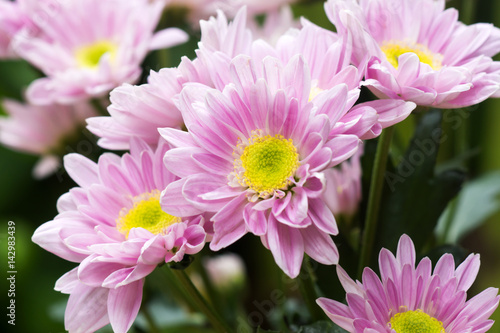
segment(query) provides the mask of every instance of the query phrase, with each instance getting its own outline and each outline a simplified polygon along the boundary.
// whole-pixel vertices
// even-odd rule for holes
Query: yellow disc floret
[[[442,66],[442,55],[434,53],[425,46],[421,44],[415,43],[399,42],[389,41],[391,42],[386,42],[381,46],[381,50],[383,51],[386,56],[387,60],[397,69],[399,64],[398,59],[400,55],[411,52],[416,54],[419,58],[420,62],[430,65],[434,70],[439,70]]]
[[[402,312],[395,314],[390,320],[390,327],[398,333],[445,333],[442,322],[430,316],[421,310],[417,310],[413,311]]]
[[[247,144],[240,143],[236,149],[242,151],[241,155],[235,159],[234,166],[234,173],[239,184],[249,188],[256,192],[260,198],[267,198],[273,195],[274,191],[279,190],[285,190],[292,184],[291,180],[299,164],[299,156],[296,148],[293,144],[292,139],[287,139],[280,135],[261,135],[261,131],[254,131],[252,136]]]
[[[105,40],[101,40],[89,45],[83,46],[78,48],[75,53],[77,63],[80,67],[89,68],[96,68],[98,65],[101,58],[104,54],[109,53],[112,59],[115,55],[117,48],[115,44],[109,41]]]
[[[324,90],[316,86],[314,86],[313,88],[312,86],[310,93],[308,101],[310,102],[313,99],[317,96],[322,92],[324,91]]]
[[[117,229],[127,237],[131,229],[139,227],[143,228],[154,234],[160,234],[165,232],[170,225],[181,222],[180,218],[165,213],[161,208],[159,200],[160,194],[159,190],[154,190],[154,191],[137,196],[133,198],[134,204],[132,208],[123,208],[120,212],[117,222]]]

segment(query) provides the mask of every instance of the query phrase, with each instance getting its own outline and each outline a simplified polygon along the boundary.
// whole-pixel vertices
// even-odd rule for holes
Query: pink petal
[[[114,332],[121,333],[126,333],[130,328],[138,314],[142,300],[143,288],[144,280],[138,280],[138,281],[116,289],[110,289],[107,305],[108,305],[109,320]]]
[[[277,264],[289,277],[294,278],[298,276],[302,262],[304,251],[304,243],[303,238],[298,230],[279,223],[272,214],[269,218],[269,223],[268,228],[267,239],[269,247]]]
[[[189,38],[188,34],[181,30],[177,28],[169,28],[161,30],[155,33],[152,38],[149,45],[149,50],[155,50],[167,48],[187,42]]]
[[[99,329],[109,323],[107,304],[108,294],[110,290],[106,288],[88,286],[80,282],[73,290],[68,301],[64,318],[65,329],[71,332],[93,332]]]

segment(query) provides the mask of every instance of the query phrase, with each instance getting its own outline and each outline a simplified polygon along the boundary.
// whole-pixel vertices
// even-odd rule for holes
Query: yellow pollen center
[[[78,48],[75,53],[77,63],[80,67],[89,68],[93,68],[97,67],[102,56],[106,54],[106,53],[110,53],[112,59],[115,55],[117,48],[115,44],[109,41],[105,40],[101,40],[89,45],[83,46]]]
[[[384,42],[381,48],[385,55],[388,61],[397,69],[399,64],[398,59],[400,55],[410,52],[415,53],[419,58],[420,62],[430,65],[434,70],[439,70],[442,66],[442,55],[434,53],[425,46],[421,44],[416,43],[396,42],[391,41],[389,42]]]
[[[259,131],[254,131],[248,143],[244,148],[240,157],[234,160],[234,172],[239,184],[249,188],[257,192],[259,197],[266,198],[273,195],[274,191],[281,189],[286,190],[292,183],[291,178],[299,165],[299,156],[291,138],[287,139],[280,135],[271,136],[269,135],[263,136],[259,135]],[[243,144],[241,142],[236,149],[243,149]]]
[[[421,310],[412,311],[402,312],[395,314],[390,320],[390,326],[398,333],[445,333],[442,322],[430,316]]]
[[[139,227],[143,228],[154,234],[164,233],[170,225],[181,222],[180,218],[165,213],[161,208],[159,200],[160,195],[160,191],[155,190],[151,192],[142,194],[133,198],[134,204],[132,208],[123,208],[120,212],[117,222],[117,229],[127,237],[131,229]]]
[[[322,92],[324,91],[324,90],[316,86],[312,88],[311,89],[308,101],[310,102],[313,99]]]

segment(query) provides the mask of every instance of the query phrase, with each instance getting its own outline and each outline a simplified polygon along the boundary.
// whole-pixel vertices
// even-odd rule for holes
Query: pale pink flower
[[[285,6],[267,13],[264,21],[261,25],[255,18],[248,18],[248,27],[251,31],[255,40],[261,39],[272,45],[275,45],[281,36],[285,34],[291,28],[300,28],[300,21],[294,18],[293,12],[289,6]]]
[[[329,0],[325,5],[326,13],[341,35],[348,36],[353,42],[353,63],[358,66],[367,54],[372,56],[365,73],[366,85],[380,98],[402,99],[412,101],[419,105],[443,108],[453,108],[473,105],[491,97],[500,97],[500,64],[491,58],[500,51],[500,30],[491,24],[479,23],[467,26],[458,21],[458,11],[452,8],[445,9],[445,0]]]
[[[188,19],[194,27],[198,27],[200,20],[205,20],[219,11],[222,12],[230,18],[234,18],[241,9],[241,8],[246,7],[248,12],[248,18],[252,20],[255,15],[266,14],[278,11],[283,6],[296,2],[298,0],[170,0],[167,6],[186,8],[188,11]]]
[[[212,56],[228,66],[231,59],[238,54],[249,54],[253,36],[246,26],[246,12],[243,8],[231,23],[222,12],[218,12],[218,16],[201,22],[201,40],[197,52],[202,58],[191,61],[184,56],[178,68],[163,68],[158,73],[151,71],[147,84],[136,86],[126,84],[115,89],[110,94],[112,104],[108,107],[109,117],[97,117],[88,119],[88,129],[101,138],[98,142],[100,146],[110,149],[128,149],[130,135],[136,136],[150,144],[155,144],[160,136],[157,129],[163,127],[181,128],[183,124],[182,115],[173,102],[173,98],[180,93],[184,84],[188,82],[196,82],[211,86],[224,86],[217,72],[206,59]]]
[[[69,106],[60,105],[40,106],[25,104],[12,100],[4,100],[3,107],[9,116],[0,118],[0,142],[11,149],[40,156],[41,158],[33,170],[34,178],[42,178],[47,176],[59,169],[61,156],[68,152],[65,145],[70,143],[72,137],[78,137],[80,131],[84,129],[86,118],[96,115],[94,109],[85,103]]]
[[[0,58],[14,58],[16,57],[11,47],[11,41],[14,35],[20,31],[28,20],[28,18],[22,12],[17,3],[11,1],[5,0],[0,0]]]
[[[396,257],[387,249],[382,249],[379,256],[380,278],[369,268],[365,268],[361,282],[352,280],[341,267],[337,265],[337,274],[346,292],[347,305],[327,298],[319,298],[317,302],[333,322],[349,332],[357,333],[436,332],[456,333],[469,332],[481,333],[487,331],[493,324],[493,320],[488,319],[497,307],[500,299],[497,288],[489,288],[468,300],[466,293],[476,278],[480,264],[479,255],[472,254],[455,269],[454,257],[450,254],[446,254],[441,257],[432,271],[432,264],[429,258],[423,258],[415,268],[416,253],[413,242],[407,235],[403,235],[399,241]]]
[[[327,91],[336,85],[345,84],[349,90],[348,107],[349,112],[338,119],[331,134],[343,133],[356,135],[363,139],[369,139],[380,135],[382,129],[395,124],[405,119],[416,106],[413,102],[407,102],[400,100],[378,100],[354,105],[359,96],[359,88],[363,74],[363,65],[360,69],[350,65],[352,48],[347,40],[302,18],[302,26],[300,30],[292,29],[278,40],[276,47],[277,56],[285,63],[292,57],[298,54],[302,55],[309,66],[312,86],[309,98],[313,103],[322,103]],[[256,42],[253,46],[253,53],[262,57],[267,54],[273,54],[265,44]],[[325,108],[326,114],[332,117]]]
[[[51,14],[52,18],[39,26],[40,34],[36,36],[24,35],[16,36],[13,42],[16,53],[43,71],[48,77],[36,80],[28,87],[27,96],[30,101],[37,104],[66,103],[102,96],[115,87],[127,82],[131,83],[137,80],[141,72],[141,63],[150,50],[172,46],[187,40],[187,35],[179,29],[173,28],[154,32],[161,15],[163,7],[162,2],[149,3],[144,0],[121,1],[117,0],[69,0],[60,3]]]
[[[132,140],[130,153],[121,157],[108,153],[102,155],[97,164],[78,154],[67,154],[64,161],[67,172],[80,187],[75,187],[58,200],[58,214],[55,219],[42,225],[35,231],[32,240],[45,249],[69,261],[81,264],[60,278],[56,284],[56,290],[70,294],[65,316],[65,327],[70,332],[92,332],[109,323],[115,332],[126,332],[134,322],[141,303],[144,278],[162,263],[181,260],[185,254],[195,254],[203,248],[207,234],[203,227],[205,219],[200,215],[183,218],[170,215],[161,210],[159,202],[160,191],[177,178],[163,166],[162,157],[169,147],[160,141],[156,152],[142,141]]]
[[[337,249],[330,236],[338,233],[334,217],[322,199],[324,187],[324,170],[345,160],[354,154],[360,142],[358,136],[350,134],[329,135],[336,121],[347,111],[349,91],[344,83],[329,89],[320,103],[309,102],[311,84],[308,65],[300,55],[295,56],[284,66],[279,59],[267,56],[262,62],[255,62],[247,56],[241,55],[231,60],[228,73],[233,80],[221,91],[199,84],[186,84],[178,99],[178,106],[182,113],[188,133],[171,128],[159,129],[162,136],[175,147],[164,155],[167,168],[182,179],[169,185],[162,194],[161,204],[165,211],[178,216],[198,214],[206,211],[213,212],[214,236],[209,248],[215,251],[232,244],[248,232],[261,236],[262,241],[271,251],[277,264],[292,278],[298,275],[304,252],[322,264],[336,264],[338,259]]]
[[[323,196],[324,200],[335,216],[343,215],[346,216],[351,216],[355,214],[358,209],[359,204],[361,200],[361,180],[362,172],[360,160],[363,152],[361,147],[351,159],[342,163],[336,168],[325,170],[326,186]]]

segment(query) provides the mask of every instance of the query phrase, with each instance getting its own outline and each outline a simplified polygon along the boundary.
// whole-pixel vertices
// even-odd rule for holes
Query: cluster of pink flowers
[[[0,121],[0,141],[12,147],[53,158],[59,142],[86,119],[90,131],[99,137],[99,145],[110,150],[130,150],[122,156],[105,152],[96,163],[76,153],[65,156],[64,167],[78,186],[62,196],[57,205],[59,215],[36,230],[32,240],[45,249],[79,265],[58,280],[56,289],[70,295],[65,318],[65,328],[71,332],[92,332],[109,323],[115,332],[125,332],[132,326],[141,305],[144,278],[160,264],[181,261],[186,254],[197,254],[208,241],[213,252],[229,246],[248,233],[259,237],[278,265],[290,278],[298,277],[305,254],[323,265],[339,264],[339,252],[334,241],[339,230],[334,216],[354,214],[361,199],[361,169],[362,141],[379,136],[383,129],[405,120],[418,105],[445,108],[469,106],[500,95],[500,65],[490,57],[500,52],[500,29],[484,24],[466,26],[457,21],[457,10],[444,8],[445,0],[328,0],[324,11],[337,28],[336,34],[302,18],[299,26],[284,12],[291,27],[266,41],[258,34],[281,25],[272,23],[259,32],[249,18],[290,1],[259,1],[237,10],[218,11],[216,16],[200,22],[201,36],[195,59],[182,58],[179,66],[150,72],[146,83],[134,86],[142,72],[141,63],[151,50],[169,47],[186,41],[188,36],[177,28],[155,31],[165,6],[179,5],[176,1],[111,0],[16,2],[0,0],[0,27],[0,56],[23,57],[47,76],[35,80],[25,92],[30,105],[5,102],[11,119]],[[466,303],[466,293],[476,276],[480,257],[472,255],[455,270],[451,255],[443,256],[431,275],[431,262],[425,258],[415,270],[415,250],[409,236],[402,236],[396,258],[386,249],[380,255],[381,282],[369,268],[364,271],[362,284],[352,281],[339,265],[336,270],[347,293],[347,305],[325,299],[317,301],[333,321],[350,332],[408,332],[406,324],[421,320],[438,332],[484,332],[492,326],[489,317],[499,303],[498,290],[490,288]],[[101,103],[110,92],[109,116],[99,115],[89,108],[91,98]],[[359,102],[362,85],[368,87],[380,100]],[[216,11],[229,1],[209,1]],[[40,19],[43,8],[58,19]],[[201,1],[182,2],[194,11]]]

